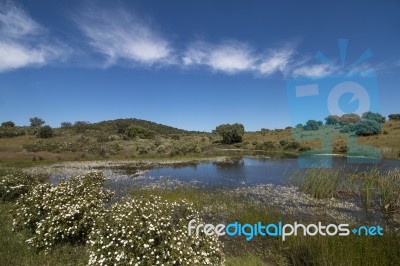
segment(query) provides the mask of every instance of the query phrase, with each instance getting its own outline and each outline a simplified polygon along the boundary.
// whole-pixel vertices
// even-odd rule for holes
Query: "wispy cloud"
[[[172,59],[172,50],[168,42],[138,18],[120,8],[112,10],[101,10],[97,8],[91,8],[75,17],[75,21],[87,39],[92,48],[97,52],[103,54],[106,58],[106,66],[116,64],[120,60],[132,61],[136,63],[151,65],[157,63],[170,63]]]
[[[241,72],[250,72],[257,75],[269,76],[277,72],[284,72],[293,55],[293,50],[288,48],[272,50],[265,54],[256,52],[250,45],[237,41],[227,41],[214,45],[203,42],[198,42],[190,45],[188,49],[183,54],[181,58],[184,65],[187,66],[205,66],[215,71],[223,72],[229,74],[233,74]]]
[[[0,3],[0,20],[1,24],[0,33],[0,72],[1,72],[33,65],[37,66],[44,65],[53,60],[60,58],[65,55],[66,51],[62,51],[61,47],[53,44],[49,44],[46,40],[46,30],[36,22],[23,10],[10,1],[5,1]]]
[[[229,41],[217,45],[213,45],[203,42],[198,42],[190,45],[188,49],[182,54],[182,61],[185,66],[206,66],[213,70],[233,74],[239,72],[241,72],[253,70],[256,59],[251,50],[247,45],[239,42]]]
[[[303,65],[297,68],[295,68],[291,71],[291,75],[295,77],[303,77],[318,78],[326,76],[332,73],[333,69],[327,65],[323,64],[316,64],[312,65]]]
[[[259,63],[258,69],[259,73],[263,75],[270,75],[278,71],[279,71],[283,73],[285,72],[288,66],[293,59],[294,50],[290,48],[285,48],[287,49],[278,50],[274,50],[270,51],[268,55],[264,57],[260,64]]]

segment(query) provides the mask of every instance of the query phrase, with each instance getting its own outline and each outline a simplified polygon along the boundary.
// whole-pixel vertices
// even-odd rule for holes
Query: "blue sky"
[[[19,125],[27,125],[30,117],[39,116],[52,126],[59,126],[61,122],[80,120],[94,122],[118,118],[140,118],[185,129],[210,131],[220,124],[241,122],[248,131],[263,128],[281,128],[292,124],[286,85],[288,80],[305,79],[320,81],[340,71],[368,74],[372,68],[376,73],[381,114],[399,113],[400,79],[400,2],[392,0],[384,1],[188,1],[181,0],[161,1],[0,1],[0,121],[12,120]],[[341,67],[338,39],[348,39],[346,63],[354,62],[369,48],[374,55],[356,67]],[[314,58],[318,50],[335,63],[328,66]],[[309,118],[322,119],[322,113],[312,111]],[[307,113],[307,106],[303,105],[297,111]]]

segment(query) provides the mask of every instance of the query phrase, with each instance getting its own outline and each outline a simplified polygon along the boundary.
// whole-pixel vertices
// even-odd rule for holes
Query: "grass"
[[[367,236],[363,237],[351,235],[347,237],[323,237],[319,236],[311,237],[306,237],[300,236],[289,238],[282,250],[287,256],[289,264],[294,265],[396,265],[400,260],[400,239],[399,235],[393,232],[386,232],[384,236],[376,237]]]
[[[73,151],[49,151],[29,152],[24,149],[24,145],[34,143],[38,141],[37,137],[27,135],[11,138],[0,139],[0,164],[9,163],[16,166],[33,165],[40,163],[52,163],[60,161],[74,161],[108,159],[166,158],[183,157],[208,157],[224,155],[228,153],[242,154],[254,151],[273,156],[283,156],[283,154],[298,155],[301,151],[297,149],[286,149],[278,143],[283,140],[289,142],[294,141],[295,135],[302,148],[310,147],[313,151],[322,149],[322,138],[332,138],[332,144],[326,152],[331,152],[346,155],[348,148],[348,134],[339,133],[339,129],[332,127],[323,127],[317,131],[302,131],[297,133],[290,129],[250,132],[245,133],[243,142],[230,145],[223,145],[218,142],[219,138],[216,134],[206,133],[187,133],[179,135],[179,139],[174,139],[169,135],[158,134],[154,139],[141,139],[125,140],[121,138],[110,141],[101,139],[101,146],[118,145],[124,149],[115,154],[106,150],[96,153],[92,153],[83,150]],[[379,149],[383,158],[400,158],[400,121],[390,121],[383,124],[382,134],[357,138],[358,143],[375,147]],[[58,130],[56,136],[50,139],[42,140],[46,143],[78,142],[82,135],[74,135],[69,131]],[[100,143],[96,132],[91,131],[83,134],[86,140],[94,144]],[[262,145],[269,142],[273,143],[274,148],[267,148]],[[259,147],[263,147],[260,152]]]
[[[303,192],[307,193],[316,198],[336,197],[340,194],[359,196],[363,201],[366,209],[373,208],[377,202],[382,211],[388,213],[400,213],[400,169],[394,169],[387,172],[380,172],[378,168],[374,168],[367,171],[357,171],[350,173],[346,173],[342,170],[330,169],[315,169],[299,170],[294,172],[289,179],[289,183],[299,187]]]
[[[339,191],[341,183],[341,173],[339,170],[323,169],[309,169],[305,171],[301,170],[296,171],[291,177],[289,181],[290,184],[298,186],[303,191],[311,195],[316,198],[321,198],[332,197],[336,195]]]
[[[398,232],[384,230],[386,235],[378,237],[361,237],[351,235],[347,237],[305,237],[301,236],[290,237],[284,242],[278,238],[262,237],[256,237],[251,241],[245,241],[243,237],[222,237],[227,265],[322,265],[391,265],[400,260],[400,238]],[[238,221],[242,223],[254,223],[260,221],[275,223],[280,220],[290,224],[296,221],[296,217],[283,219],[279,214],[280,210],[269,209],[259,203],[227,191],[218,189],[210,190],[195,188],[182,188],[173,189],[161,189],[149,188],[133,190],[131,194],[135,197],[141,196],[145,197],[160,196],[163,200],[176,201],[184,199],[193,203],[195,208],[199,210],[205,222],[214,224]],[[37,253],[29,248],[24,242],[27,236],[23,233],[15,233],[11,231],[11,218],[9,211],[12,207],[12,203],[0,203],[0,265],[84,265],[87,261],[87,254],[84,246],[70,247],[72,246],[59,247],[49,254]]]
[[[225,247],[224,251],[227,256],[227,265],[391,265],[400,260],[400,237],[398,232],[385,231],[385,235],[378,237],[362,237],[351,235],[347,237],[304,237],[300,236],[288,238],[284,243],[280,239],[255,237],[252,241],[248,242],[236,237],[223,239]],[[148,197],[156,195],[168,200],[178,200],[185,199],[193,203],[197,209],[201,210],[204,218],[213,217],[209,222],[218,223],[237,220],[243,223],[252,223],[260,221],[276,222],[281,219],[279,215],[279,210],[267,209],[258,203],[245,198],[228,194],[217,190],[209,191],[193,188],[179,188],[175,190],[146,189],[134,191],[134,195]],[[291,223],[298,220],[294,217],[284,220],[284,222]],[[340,185],[334,185],[337,193],[341,190]],[[313,172],[313,178],[318,177],[318,172]],[[330,171],[323,171],[327,178]],[[325,195],[331,196],[333,190]],[[341,173],[335,173],[337,177]],[[319,221],[309,221],[315,223]]]

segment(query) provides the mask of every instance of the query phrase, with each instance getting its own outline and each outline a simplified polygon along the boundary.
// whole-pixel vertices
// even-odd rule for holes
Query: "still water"
[[[181,182],[196,184],[201,186],[234,188],[244,186],[252,186],[262,184],[268,184],[283,185],[287,183],[291,173],[299,168],[297,158],[275,159],[264,159],[249,157],[243,157],[227,162],[212,162],[193,164],[186,164],[158,167],[150,169],[138,179],[133,177],[132,179],[126,179],[119,181],[128,185],[134,185],[134,183],[149,183],[154,182],[160,179],[169,179]],[[400,168],[400,161],[396,160],[382,160],[377,164],[348,164],[345,158],[333,158],[333,169],[342,169],[347,172],[354,171],[367,171],[375,167],[383,171],[385,171],[396,168]]]

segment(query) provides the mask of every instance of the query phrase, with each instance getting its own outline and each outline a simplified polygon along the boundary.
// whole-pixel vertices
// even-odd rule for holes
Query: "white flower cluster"
[[[202,222],[198,214],[191,205],[183,201],[179,203],[163,201],[159,197],[154,197],[150,200],[141,198],[135,199],[130,199],[117,203],[107,210],[94,226],[89,238],[89,265],[224,265],[224,259],[221,253],[221,244],[216,236],[207,236],[203,233],[188,235],[188,222],[194,218],[198,224]]]
[[[0,199],[3,201],[14,201],[20,196],[26,193],[35,186],[39,183],[39,179],[31,176],[20,171],[12,170],[0,170]]]
[[[28,229],[32,233],[32,237],[26,241],[38,249],[50,249],[55,245],[63,243],[85,243],[92,228],[96,220],[102,213],[104,209],[104,203],[111,199],[112,193],[103,189],[103,184],[105,180],[104,176],[98,173],[91,173],[91,174],[76,176],[55,186],[47,183],[36,186],[29,192],[18,199],[13,214],[14,218],[13,225],[14,230]]]

